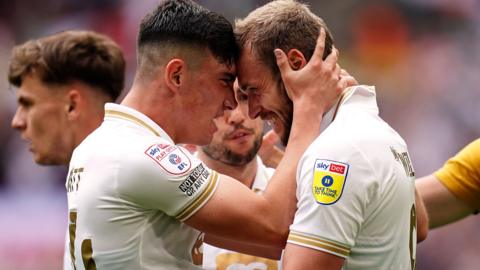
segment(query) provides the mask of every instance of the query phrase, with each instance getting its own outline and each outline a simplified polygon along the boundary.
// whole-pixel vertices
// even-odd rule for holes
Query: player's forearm
[[[311,112],[307,106],[303,107],[294,107],[294,115],[291,132],[285,154],[283,158],[277,167],[275,173],[270,181],[267,189],[264,194],[265,197],[270,203],[272,210],[278,210],[269,213],[277,225],[279,233],[283,233],[286,237],[288,233],[288,226],[292,223],[296,209],[296,175],[298,162],[310,144],[317,138],[320,133],[320,125],[322,114]]]
[[[239,242],[224,238],[219,237],[208,233],[205,237],[204,241],[209,244],[218,247],[234,251],[245,254],[276,260],[280,259],[283,247],[276,247],[257,245],[250,243]]]
[[[458,220],[468,215],[473,213],[473,209],[454,195],[432,174],[421,178],[416,181],[416,187],[424,203],[428,214],[429,228],[431,229],[445,225]]]
[[[283,205],[275,205],[276,200],[269,201],[266,197],[253,192],[247,187],[238,181],[224,175],[220,175],[216,189],[212,196],[204,206],[202,207],[185,222],[190,226],[208,234],[213,234],[219,237],[224,238],[231,239],[235,241],[283,248],[288,234],[288,224],[282,222],[284,213]],[[282,198],[284,191],[278,191],[276,196]]]
[[[231,194],[235,192],[239,200],[235,202],[240,205],[240,209],[236,209],[235,217],[232,216],[231,220],[241,220],[241,224],[225,224],[222,228],[222,234],[218,231],[211,231],[216,235],[242,242],[253,243],[260,245],[266,245],[277,248],[283,248],[288,237],[289,227],[293,220],[296,209],[296,179],[297,165],[299,160],[307,148],[319,134],[321,114],[311,115],[306,115],[312,111],[305,111],[306,106],[297,110],[298,115],[294,115],[291,133],[284,157],[281,161],[262,196],[261,195],[251,196],[250,192],[246,192],[243,188],[235,187],[235,191],[231,190],[227,190],[215,193],[222,194]],[[238,183],[231,183],[228,185],[222,185],[218,188],[231,188]],[[229,202],[224,200],[223,204],[226,208]]]

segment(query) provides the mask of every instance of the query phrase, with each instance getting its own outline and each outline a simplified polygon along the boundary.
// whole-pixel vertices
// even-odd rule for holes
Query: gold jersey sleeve
[[[480,139],[477,139],[465,147],[456,155],[447,161],[444,166],[435,173],[435,176],[456,196],[478,210],[480,209]]]

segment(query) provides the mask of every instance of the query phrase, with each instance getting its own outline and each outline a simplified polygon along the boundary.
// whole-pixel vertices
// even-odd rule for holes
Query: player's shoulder
[[[348,172],[352,169],[356,172],[355,175],[366,175],[360,180],[369,182],[378,179],[374,176],[384,169],[384,167],[390,166],[393,159],[390,145],[397,145],[397,143],[388,143],[376,141],[362,135],[352,133],[346,134],[336,133],[334,134],[325,134],[328,136],[319,136],[309,147],[300,161],[301,175],[306,175],[306,177],[317,171],[328,171],[347,176]]]
[[[129,193],[131,189],[136,190],[147,189],[160,185],[179,184],[179,190],[182,190],[182,181],[190,181],[189,178],[196,179],[200,176],[207,174],[207,169],[198,159],[193,156],[185,149],[159,137],[157,139],[151,140],[146,140],[141,143],[137,143],[118,163],[113,163],[118,166],[118,188],[124,193]]]
[[[480,138],[465,146],[455,157],[460,159],[467,160],[476,161],[473,163],[478,163],[475,165],[480,165],[480,155]]]
[[[303,159],[314,159],[322,157],[335,158],[343,158],[346,156],[351,156],[354,152],[358,151],[358,147],[354,146],[357,142],[354,140],[352,140],[353,135],[346,134],[337,132],[332,129],[326,129],[321,135],[317,137],[307,149],[304,154]]]
[[[480,138],[479,138],[475,140],[468,145],[470,147],[476,150],[476,151],[480,151]]]
[[[164,140],[160,140],[144,144],[142,149],[138,149],[141,151],[140,155],[143,161],[149,164],[147,165],[157,169],[168,175],[175,176],[180,176],[185,174],[192,170],[192,166],[199,164],[198,160],[185,149],[183,147],[172,144]]]
[[[316,139],[309,147],[305,153],[306,157],[311,156],[316,157],[323,155],[335,159],[340,159],[349,160],[355,162],[363,160],[369,161],[376,160],[381,163],[386,155],[391,155],[391,149],[392,147],[402,152],[406,152],[407,146],[404,140],[398,133],[379,117],[370,119],[355,119],[352,117],[344,117],[336,120],[321,134]]]

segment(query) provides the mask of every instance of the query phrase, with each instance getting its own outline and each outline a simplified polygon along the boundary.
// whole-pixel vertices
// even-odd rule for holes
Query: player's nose
[[[231,124],[237,124],[242,123],[244,122],[246,117],[244,113],[241,109],[239,105],[237,105],[237,107],[228,114],[228,123]]]
[[[21,130],[25,129],[26,125],[26,122],[24,114],[20,111],[20,108],[18,108],[15,113],[13,117],[11,122],[11,126],[12,128],[17,130]]]
[[[258,117],[262,109],[262,108],[258,100],[259,99],[253,98],[250,96],[249,95],[248,102],[248,116],[252,119],[254,119]]]

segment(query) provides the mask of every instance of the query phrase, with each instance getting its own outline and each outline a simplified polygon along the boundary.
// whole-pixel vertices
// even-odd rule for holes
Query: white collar
[[[127,106],[111,103],[105,103],[105,119],[118,119],[130,122],[135,124],[147,130],[153,134],[161,137],[167,140],[173,144],[175,144],[168,134],[156,123],[151,119],[142,113],[134,109]]]
[[[376,91],[374,86],[361,85],[357,85],[352,87],[346,88],[336,103],[328,112],[324,114],[321,124],[320,130],[322,132],[334,121],[340,110],[348,104],[356,104],[360,101],[364,102],[365,98],[369,100],[366,105],[368,109],[374,109],[378,115],[378,108],[376,102]]]

